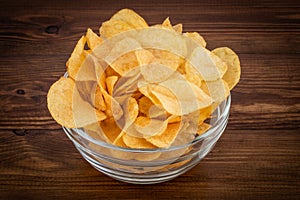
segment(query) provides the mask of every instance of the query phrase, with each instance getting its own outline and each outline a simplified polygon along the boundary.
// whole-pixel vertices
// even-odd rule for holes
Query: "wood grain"
[[[0,160],[0,199],[159,199],[300,199],[300,100],[300,4],[295,0],[277,1],[273,0],[253,1],[195,1],[191,0],[181,1],[107,1],[42,1],[34,2],[22,0],[20,1],[1,1],[0,14]],[[222,46],[229,46],[239,54],[242,66],[242,75],[240,83],[232,92],[232,105],[228,127],[211,153],[197,166],[183,175],[169,182],[145,186],[133,185],[115,181],[92,168],[80,155],[60,127],[51,117],[47,109],[46,95],[51,84],[65,73],[65,63],[76,42],[89,26],[96,31],[102,23],[118,10],[126,7],[131,8],[137,11],[151,24],[161,23],[168,15],[174,24],[183,23],[184,31],[198,31],[204,36],[210,49]]]

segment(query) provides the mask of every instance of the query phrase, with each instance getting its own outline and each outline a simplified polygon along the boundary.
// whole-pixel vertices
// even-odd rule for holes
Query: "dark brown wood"
[[[167,199],[171,198],[190,199],[300,199],[300,40],[300,3],[295,0],[277,1],[273,0],[255,1],[177,1],[173,0],[167,1],[56,1],[1,1],[0,14],[0,170],[0,199],[150,199]],[[65,72],[65,63],[77,40],[90,27],[96,31],[102,23],[118,10],[126,7],[131,8],[137,11],[151,24],[161,23],[168,15],[174,24],[183,23],[184,31],[198,31],[207,39],[209,49],[222,46],[229,46],[239,54],[242,66],[242,77],[240,83],[232,92],[232,106],[228,127],[211,153],[197,166],[183,175],[169,182],[147,186],[133,185],[115,181],[92,168],[80,155],[60,127],[51,117],[47,109],[46,97],[49,86]]]

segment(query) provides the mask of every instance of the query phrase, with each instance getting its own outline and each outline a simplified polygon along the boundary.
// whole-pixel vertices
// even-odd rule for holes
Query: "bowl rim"
[[[73,136],[72,130],[76,133],[81,137],[87,140],[87,141],[102,147],[108,148],[114,150],[129,152],[136,153],[148,153],[165,152],[177,150],[189,147],[190,146],[205,139],[207,137],[211,135],[218,127],[217,125],[220,124],[220,120],[224,119],[225,115],[229,115],[229,112],[231,104],[231,94],[229,93],[228,97],[222,102],[220,104],[216,109],[217,109],[221,106],[225,107],[223,111],[218,118],[214,123],[216,125],[212,127],[202,134],[194,138],[192,141],[182,145],[172,146],[168,148],[154,148],[156,149],[150,148],[129,148],[117,146],[106,142],[100,141],[95,139],[85,132],[79,128],[69,128],[62,126],[62,129],[68,134],[69,134]]]

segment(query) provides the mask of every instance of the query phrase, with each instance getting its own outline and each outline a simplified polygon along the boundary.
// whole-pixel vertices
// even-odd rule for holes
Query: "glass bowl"
[[[134,149],[124,148],[109,144],[95,139],[84,131],[83,129],[71,129],[63,127],[64,131],[84,158],[86,160],[95,168],[101,172],[111,177],[120,181],[137,184],[151,184],[168,181],[184,173],[196,165],[209,153],[225,130],[228,120],[231,101],[231,96],[229,95],[227,99],[222,102],[213,113],[213,117],[210,122],[211,128],[203,134],[196,137],[190,142],[184,145],[176,146],[172,146],[167,149],[158,148],[156,149]]]

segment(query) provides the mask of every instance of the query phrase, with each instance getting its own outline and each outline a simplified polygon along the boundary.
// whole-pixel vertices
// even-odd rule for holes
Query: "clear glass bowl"
[[[210,120],[211,127],[208,131],[194,139],[193,141],[181,146],[173,146],[167,149],[132,149],[119,147],[95,139],[83,131],[83,129],[70,129],[63,127],[63,129],[67,135],[84,158],[95,168],[101,172],[115,179],[125,182],[137,184],[150,184],[162,182],[170,180],[184,173],[196,165],[209,153],[225,130],[228,120],[231,101],[231,95],[227,99],[220,104],[213,114],[214,118]],[[152,158],[157,157],[153,160],[147,158]]]

